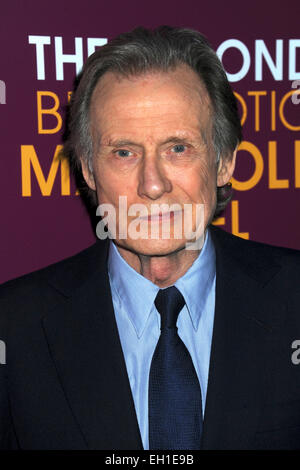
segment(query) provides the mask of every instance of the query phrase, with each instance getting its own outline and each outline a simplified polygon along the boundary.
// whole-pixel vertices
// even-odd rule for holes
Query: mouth
[[[151,214],[147,216],[143,216],[139,217],[139,220],[144,220],[148,222],[160,222],[164,221],[171,220],[175,219],[181,212],[182,211],[169,211],[171,212],[166,212],[164,213],[160,212],[157,214]]]

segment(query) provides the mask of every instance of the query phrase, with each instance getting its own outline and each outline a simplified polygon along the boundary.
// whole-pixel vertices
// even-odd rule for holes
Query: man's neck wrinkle
[[[191,266],[199,254],[199,251],[194,250],[192,251],[182,250],[179,252],[166,256],[156,256],[134,255],[126,250],[119,250],[127,263],[140,274],[161,288],[164,288],[173,285],[178,279],[184,275]]]

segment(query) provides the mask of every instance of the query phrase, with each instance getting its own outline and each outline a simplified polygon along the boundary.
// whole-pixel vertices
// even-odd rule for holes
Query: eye
[[[128,151],[130,150],[121,149],[114,152],[115,153],[119,156],[119,157],[124,158],[128,157],[132,155],[132,152]]]
[[[182,153],[186,150],[186,146],[182,144],[178,144],[174,146],[173,146],[171,151],[178,154]]]

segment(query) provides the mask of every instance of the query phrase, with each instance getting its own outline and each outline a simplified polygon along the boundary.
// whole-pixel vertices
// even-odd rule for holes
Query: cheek
[[[216,170],[208,165],[202,165],[188,174],[186,178],[184,178],[184,186],[187,192],[190,196],[195,202],[204,202],[209,203],[210,201],[214,202],[216,191]]]
[[[99,167],[95,173],[95,177],[98,199],[98,203],[105,203],[109,202],[115,206],[118,206],[119,202],[119,196],[127,196],[128,203],[136,192],[136,187],[128,181],[128,178],[119,178],[121,176],[110,170],[104,167],[103,168]]]

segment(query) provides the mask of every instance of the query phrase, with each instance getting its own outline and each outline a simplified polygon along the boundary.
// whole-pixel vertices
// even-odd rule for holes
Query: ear
[[[221,156],[219,161],[217,173],[217,186],[223,186],[229,182],[231,178],[235,168],[236,161],[237,147],[233,153],[231,158],[224,158]]]
[[[80,158],[82,171],[83,176],[87,184],[92,190],[96,190],[96,187],[94,177],[86,161],[86,159]]]

